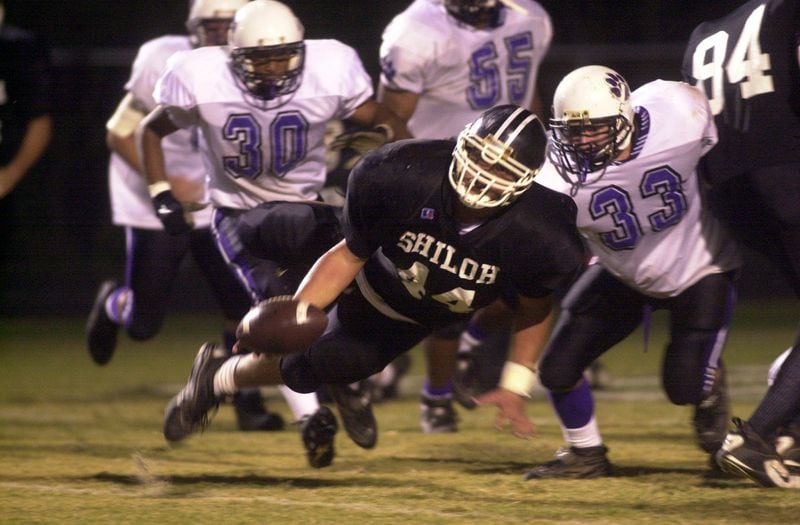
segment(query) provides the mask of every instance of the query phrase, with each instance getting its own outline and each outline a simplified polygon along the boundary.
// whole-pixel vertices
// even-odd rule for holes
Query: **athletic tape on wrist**
[[[169,181],[158,181],[148,186],[148,190],[151,198],[153,198],[161,193],[165,191],[171,191],[171,187]]]
[[[536,371],[516,362],[506,361],[502,371],[500,382],[500,387],[527,398],[531,397],[530,393],[536,384]]]

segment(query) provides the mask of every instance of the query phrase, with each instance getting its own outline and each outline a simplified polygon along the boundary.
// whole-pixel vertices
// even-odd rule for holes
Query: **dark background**
[[[121,278],[124,261],[124,236],[122,230],[111,225],[106,176],[108,153],[104,140],[104,124],[120,99],[137,48],[143,41],[169,33],[184,33],[187,1],[136,0],[131,2],[40,0],[6,0],[6,23],[35,31],[51,45],[53,62],[55,135],[46,156],[5,201],[14,211],[11,224],[3,224],[11,239],[4,243],[0,280],[0,311],[3,315],[88,313],[98,282],[109,277]],[[598,62],[619,70],[634,88],[655,78],[679,79],[682,53],[692,29],[704,19],[719,17],[743,1],[541,1],[552,17],[555,35],[552,49],[540,71],[540,91],[547,106],[560,77],[575,67]],[[410,2],[406,0],[371,0],[319,1],[287,1],[305,25],[307,38],[336,38],[357,48],[372,79],[377,81],[378,48],[383,27]],[[743,296],[767,296],[787,294],[783,281],[767,264],[752,256],[742,286]],[[214,304],[193,263],[189,260],[172,299],[178,309],[202,309]]]

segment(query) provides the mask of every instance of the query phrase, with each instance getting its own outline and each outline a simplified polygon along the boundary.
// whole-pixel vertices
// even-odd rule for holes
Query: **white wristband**
[[[165,180],[162,180],[149,185],[148,190],[151,198],[152,198],[165,191],[171,191],[171,187],[169,182]]]
[[[505,389],[527,398],[531,397],[530,393],[536,384],[537,376],[537,371],[515,362],[510,361],[506,361],[502,373],[499,385]]]

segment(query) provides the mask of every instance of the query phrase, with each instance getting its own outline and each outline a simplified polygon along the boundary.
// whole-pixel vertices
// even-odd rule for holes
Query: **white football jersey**
[[[109,187],[111,199],[113,224],[149,229],[164,229],[155,213],[144,176],[135,170],[117,154],[111,153],[109,168]],[[155,85],[168,60],[173,54],[190,50],[189,36],[170,35],[157,38],[147,42],[141,46],[133,63],[131,75],[124,87],[147,112],[157,106],[152,96]],[[165,164],[171,180],[184,179],[188,185],[205,186],[206,172],[199,150],[197,132],[190,129],[183,129],[166,137],[162,141],[165,157]],[[195,227],[208,227],[210,223],[211,207],[192,214]]]
[[[156,101],[169,107],[172,115],[182,121],[178,125],[197,124],[205,138],[204,157],[209,173],[209,196],[214,206],[247,209],[268,201],[316,200],[325,182],[326,170],[324,136],[328,120],[347,118],[373,95],[372,82],[354,49],[336,40],[305,40],[306,55],[300,88],[278,107],[255,99],[240,85],[231,68],[226,47],[205,47],[183,54],[170,61],[156,88]]]
[[[708,103],[702,93],[685,83],[658,80],[647,84],[633,92],[631,97],[640,125],[630,158],[610,165],[601,177],[589,175],[588,182],[571,195],[578,207],[577,225],[599,263],[632,288],[652,297],[671,297],[677,295],[707,275],[735,269],[741,264],[737,247],[718,221],[704,209],[699,191],[696,167],[700,159],[717,141],[716,129]],[[535,179],[539,183],[569,195],[573,187],[561,177],[549,160]]]
[[[479,29],[460,23],[446,12],[441,0],[415,0],[407,9],[395,17],[383,32],[380,56],[382,73],[379,81],[388,89],[409,91],[420,95],[417,107],[407,125],[411,133],[417,138],[448,138],[456,135],[485,110],[500,104],[514,104],[529,108],[535,91],[538,68],[550,45],[553,33],[550,17],[540,5],[532,0],[515,0],[527,11],[527,15],[506,7],[502,25],[496,28]]]

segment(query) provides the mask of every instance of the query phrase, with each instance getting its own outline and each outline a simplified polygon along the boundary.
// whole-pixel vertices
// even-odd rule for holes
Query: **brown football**
[[[325,312],[305,302],[298,301],[289,296],[279,296],[263,301],[250,309],[240,322],[236,332],[240,350],[277,355],[285,355],[304,351],[323,334],[328,322]]]

